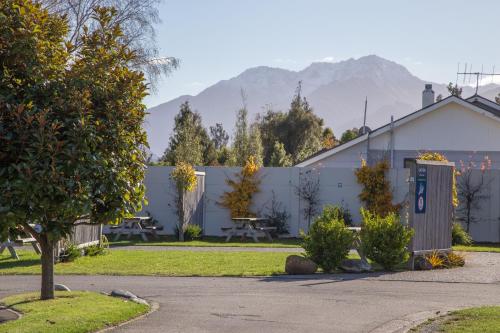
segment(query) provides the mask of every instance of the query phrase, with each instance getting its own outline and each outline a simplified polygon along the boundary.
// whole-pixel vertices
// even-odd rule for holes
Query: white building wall
[[[269,211],[273,193],[290,215],[289,223],[289,231],[291,236],[298,236],[301,229],[307,232],[308,224],[303,212],[307,204],[300,200],[296,193],[296,189],[307,168],[262,168],[260,172],[262,182],[260,186],[260,192],[255,195],[253,209],[258,216],[262,216]],[[361,224],[361,219],[359,212],[361,205],[358,197],[361,187],[357,184],[353,169],[347,168],[320,168],[312,171],[320,180],[319,209],[328,204],[342,204],[350,209],[355,224]],[[173,202],[175,190],[169,178],[172,167],[149,167],[146,176],[146,194],[148,202],[137,215],[146,215],[148,211],[164,228],[162,234],[172,234],[177,221]],[[226,183],[226,179],[232,178],[241,168],[207,167],[201,167],[197,170],[205,172],[204,219],[204,235],[223,236],[221,227],[232,225],[229,211],[218,203],[223,193],[231,189]],[[408,177],[408,169],[391,170],[390,178],[395,192],[395,202],[402,202],[406,197],[408,190],[408,185],[406,181]]]

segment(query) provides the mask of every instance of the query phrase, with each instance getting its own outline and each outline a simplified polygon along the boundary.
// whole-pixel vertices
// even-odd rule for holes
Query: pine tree
[[[226,147],[229,139],[229,135],[227,133],[224,129],[221,123],[216,123],[216,125],[210,127],[210,136],[211,140],[213,143],[216,150],[220,150],[224,147]]]

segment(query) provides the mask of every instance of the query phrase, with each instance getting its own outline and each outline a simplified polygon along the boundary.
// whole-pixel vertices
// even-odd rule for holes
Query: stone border
[[[417,326],[427,321],[427,320],[447,315],[453,311],[459,310],[465,307],[461,307],[459,308],[451,308],[441,309],[430,311],[424,311],[410,314],[398,319],[391,320],[377,327],[368,333],[406,333]]]
[[[115,329],[129,324],[138,320],[143,319],[147,317],[158,310],[160,306],[159,307],[159,303],[151,301],[147,303],[151,304],[150,305],[149,311],[141,315],[128,320],[123,322],[116,325],[111,326],[95,332],[96,333],[101,333],[110,331]],[[114,296],[110,296],[108,297],[112,297]]]

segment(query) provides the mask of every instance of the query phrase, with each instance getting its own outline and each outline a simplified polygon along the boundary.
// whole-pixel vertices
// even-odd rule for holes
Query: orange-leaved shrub
[[[229,209],[232,218],[239,217],[253,217],[256,215],[251,210],[252,199],[255,194],[259,192],[260,179],[258,176],[259,167],[255,161],[254,157],[250,156],[243,167],[240,172],[235,174],[236,179],[227,179],[226,183],[233,189],[228,192],[224,192],[219,203],[222,206]]]
[[[363,160],[362,167],[355,172],[356,177],[359,184],[363,185],[363,189],[359,195],[360,200],[365,204],[365,208],[372,213],[379,216],[384,217],[391,213],[396,213],[400,210],[401,206],[392,204],[393,196],[389,180],[387,180],[386,175],[389,169],[389,165],[386,159],[378,162],[373,166],[369,166]]]

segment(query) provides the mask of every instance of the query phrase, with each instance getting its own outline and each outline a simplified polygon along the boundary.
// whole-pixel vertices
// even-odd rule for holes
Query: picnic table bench
[[[221,230],[227,234],[226,242],[229,242],[232,237],[240,235],[243,239],[247,235],[251,236],[255,242],[259,242],[258,237],[258,233],[264,233],[265,237],[270,241],[273,241],[271,231],[274,231],[278,228],[274,227],[268,226],[269,219],[263,218],[250,217],[248,218],[232,218],[233,225],[230,227],[222,227]]]
[[[122,235],[126,235],[128,240],[133,235],[139,234],[144,241],[148,241],[147,235],[151,235],[155,238],[157,238],[157,231],[161,229],[161,227],[155,226],[151,223],[152,221],[152,217],[144,217],[140,216],[138,217],[124,218],[121,223],[117,226],[112,226],[111,229],[115,234],[114,241],[118,241]]]
[[[30,244],[34,249],[37,254],[41,254],[41,250],[39,245],[38,243],[34,238],[30,237],[25,238],[19,237],[16,239],[12,241],[9,237],[6,242],[1,243],[0,248],[0,254],[2,254],[6,248],[7,249],[8,249],[10,253],[12,258],[17,260],[20,258],[19,257],[15,249],[15,247],[20,247],[25,245],[26,244]]]

